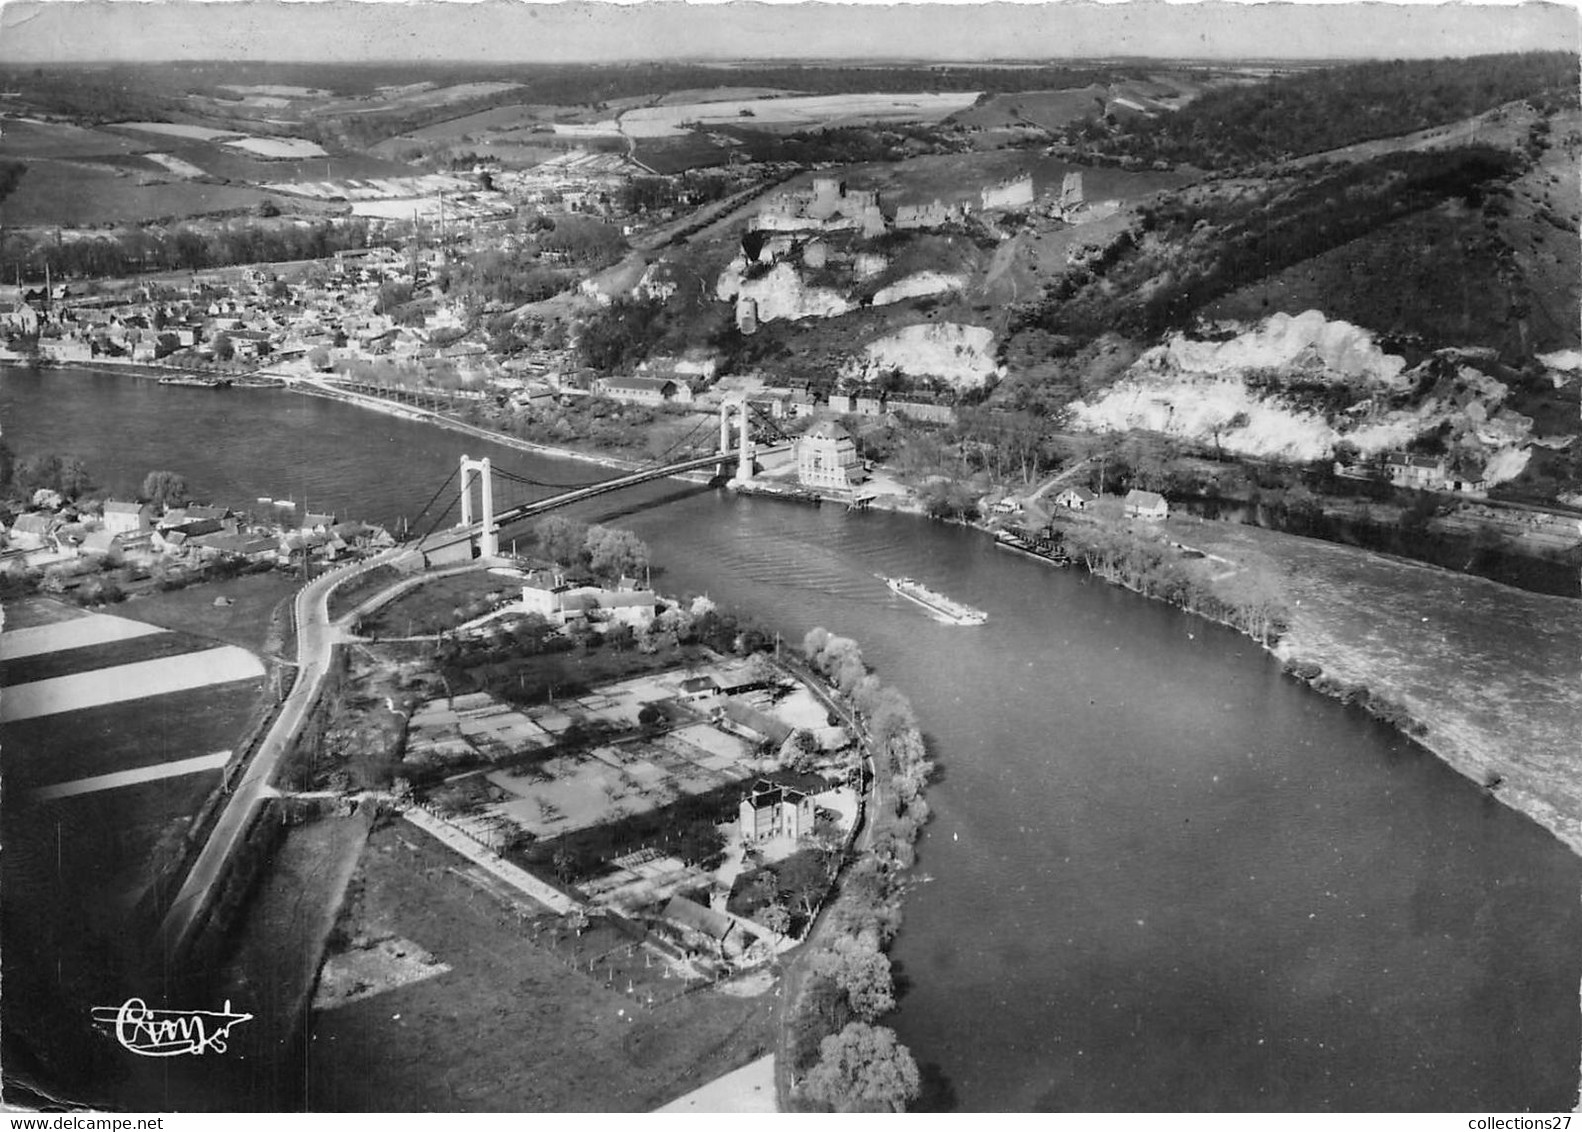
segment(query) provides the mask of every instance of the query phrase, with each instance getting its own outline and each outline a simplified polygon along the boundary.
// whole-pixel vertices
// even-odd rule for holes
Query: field
[[[1066,90],[1010,93],[994,95],[983,103],[955,112],[948,120],[965,126],[982,129],[998,129],[1030,124],[1046,130],[1053,130],[1086,117],[1094,117],[1102,113],[1108,88],[1096,84],[1088,87]]]
[[[0,157],[29,159],[58,158],[89,158],[117,154],[133,154],[149,148],[149,144],[104,131],[63,124],[8,117],[0,120]]]
[[[1415,718],[1434,721],[1422,741],[1459,771],[1481,783],[1492,773],[1503,778],[1499,796],[1535,817],[1575,848],[1582,849],[1582,820],[1582,788],[1576,737],[1582,733],[1582,666],[1575,645],[1582,622],[1576,601],[1528,593],[1477,578],[1322,542],[1232,524],[1171,521],[1175,537],[1188,544],[1242,563],[1264,563],[1282,583],[1293,625],[1280,653],[1318,663],[1334,680],[1361,684],[1405,705]]]
[[[279,651],[282,628],[271,624],[271,614],[280,609],[288,626],[290,614],[280,604],[300,586],[299,580],[273,570],[163,593],[146,594],[117,606],[118,616],[165,628],[201,635],[256,651]],[[232,604],[216,607],[215,599],[224,596]]]
[[[254,188],[167,180],[169,173],[146,176],[90,164],[52,160],[30,162],[15,191],[0,206],[0,218],[9,226],[75,225],[83,223],[122,224],[253,209],[266,197],[264,193]]]
[[[682,122],[748,124],[752,126],[787,126],[794,129],[889,122],[936,120],[971,104],[977,95],[973,93],[855,94],[777,98],[755,98],[669,104],[633,109],[620,115],[619,131],[633,137],[668,137],[685,133]]]
[[[364,852],[340,935],[366,943],[386,938],[410,940],[452,970],[313,1015],[307,1075],[307,1108],[316,1111],[648,1111],[762,1054],[769,1047],[774,998],[699,991],[650,1008],[641,1007],[601,964],[594,976],[582,964],[572,970],[567,949],[597,941],[607,930],[590,928],[580,940],[535,917],[535,910],[506,900],[471,875],[466,861],[410,826],[398,824],[374,832]],[[619,936],[597,947],[629,950]]]
[[[470,615],[477,616],[488,610],[481,608],[482,603],[520,598],[521,579],[483,571],[471,571],[431,579],[401,595],[370,615],[364,627],[365,635],[380,637],[400,637],[432,634],[453,628],[469,617],[464,615],[469,604],[480,603],[480,607]]]
[[[4,744],[4,769],[9,787],[41,786],[180,760],[234,747],[255,712],[263,681],[253,680],[172,693],[149,700],[92,707],[58,715],[5,723],[0,729],[0,739]]]
[[[260,137],[246,136],[224,142],[225,144],[268,159],[309,159],[327,156],[326,151],[316,143],[305,139],[286,137]]]
[[[124,122],[116,124],[119,129],[135,131],[185,139],[204,141],[236,138],[240,132],[235,130],[224,130],[192,125],[157,122]]]

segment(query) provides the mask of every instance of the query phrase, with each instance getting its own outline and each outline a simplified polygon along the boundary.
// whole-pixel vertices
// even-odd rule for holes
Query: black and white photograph
[[[650,0],[8,0],[0,5],[0,1104],[14,1129],[32,1114],[141,1114],[140,1122],[48,1126],[159,1131],[182,1114],[381,1114],[680,1113],[1459,1114],[1421,1128],[1566,1130],[1582,1084],[1582,23],[1575,3],[778,2]]]

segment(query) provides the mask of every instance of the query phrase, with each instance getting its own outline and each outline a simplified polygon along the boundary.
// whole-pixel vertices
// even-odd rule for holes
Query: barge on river
[[[913,579],[901,577],[884,579],[892,591],[921,605],[939,620],[958,625],[980,625],[986,622],[987,614],[929,589]]]

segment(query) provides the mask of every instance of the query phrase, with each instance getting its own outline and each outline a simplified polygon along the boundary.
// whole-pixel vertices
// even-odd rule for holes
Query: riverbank
[[[1320,692],[1366,707],[1458,772],[1546,829],[1582,856],[1582,766],[1574,738],[1582,732],[1582,661],[1574,645],[1582,636],[1582,606],[1572,599],[1543,595],[1377,553],[1229,522],[1175,517],[1158,528],[1170,538],[1268,581],[1288,624],[1278,640],[1260,643],[1293,674]]]

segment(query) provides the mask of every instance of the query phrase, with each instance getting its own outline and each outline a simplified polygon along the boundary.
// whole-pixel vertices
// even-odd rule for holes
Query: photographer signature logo
[[[93,1007],[92,1014],[95,1024],[111,1029],[117,1041],[130,1052],[148,1057],[166,1057],[210,1052],[225,1053],[231,1027],[254,1018],[252,1014],[232,1012],[229,999],[221,1012],[150,1009],[142,999],[131,998],[118,1007]]]

